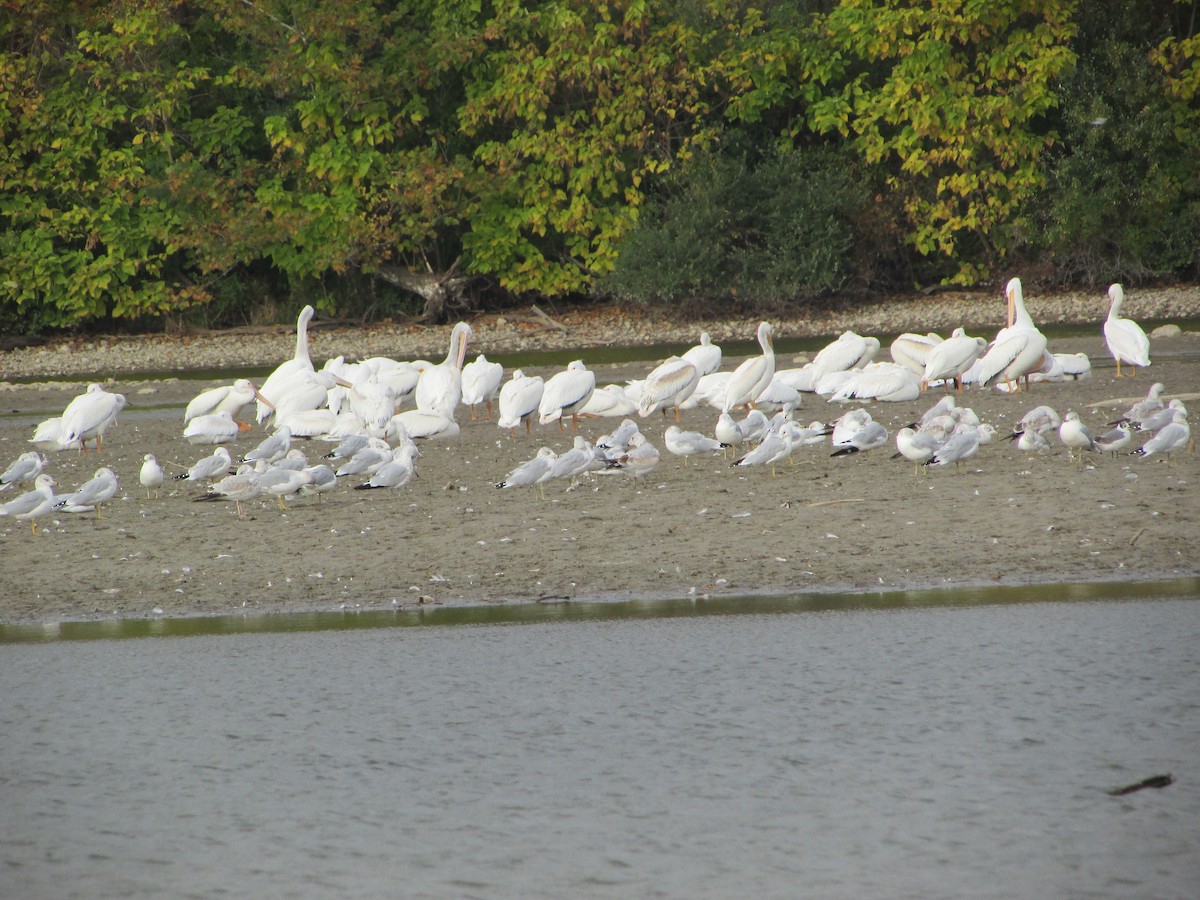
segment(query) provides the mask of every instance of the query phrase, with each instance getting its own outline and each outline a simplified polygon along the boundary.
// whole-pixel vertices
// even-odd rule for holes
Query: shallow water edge
[[[563,621],[606,621],[865,610],[893,610],[940,607],[968,607],[1039,603],[1110,602],[1200,598],[1200,576],[1145,581],[1109,581],[1024,584],[975,584],[866,591],[820,589],[802,592],[720,596],[705,594],[681,597],[597,598],[578,600],[558,597],[539,601],[426,606],[390,609],[352,608],[211,615],[52,621],[35,623],[0,623],[0,644],[261,633],[283,633],[353,630],[396,627],[513,625]]]

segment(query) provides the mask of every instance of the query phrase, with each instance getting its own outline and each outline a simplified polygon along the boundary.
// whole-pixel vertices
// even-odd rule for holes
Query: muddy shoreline
[[[241,522],[231,504],[191,502],[201,489],[172,480],[158,498],[147,498],[136,480],[143,454],[154,453],[173,473],[210,452],[181,440],[181,406],[211,382],[126,382],[117,375],[109,389],[125,392],[130,402],[100,454],[54,453],[47,467],[65,492],[105,464],[117,470],[123,488],[104,516],[57,514],[34,536],[27,524],[0,517],[0,622],[13,623],[518,602],[912,589],[960,585],[1159,580],[1200,575],[1200,504],[1195,495],[1198,455],[1182,454],[1174,461],[1090,455],[1083,466],[1071,464],[1061,444],[1045,455],[1027,455],[1005,440],[987,446],[962,470],[913,471],[913,467],[882,452],[834,460],[826,447],[806,448],[773,477],[769,469],[732,468],[720,455],[695,458],[689,467],[669,453],[643,483],[621,475],[590,476],[574,491],[552,482],[545,501],[529,490],[497,490],[493,485],[543,444],[565,451],[572,436],[552,426],[514,435],[461,413],[459,438],[423,444],[415,481],[397,491],[356,491],[343,484],[322,499],[302,499],[281,513],[271,502],[254,501]],[[1034,404],[1075,410],[1097,431],[1154,380],[1165,382],[1168,396],[1200,392],[1200,334],[1154,339],[1151,370],[1118,382],[1097,327],[1095,336],[1051,343],[1053,351],[1089,353],[1095,372],[1089,381],[1036,385],[1032,396],[973,390],[959,399],[1004,434]],[[62,410],[77,384],[4,385],[0,426],[0,464],[22,453],[37,421]],[[933,391],[912,403],[876,404],[871,411],[893,434],[939,398]],[[597,367],[599,385],[643,376],[655,361]],[[807,394],[797,420],[832,419],[843,410]],[[717,413],[705,408],[684,413],[683,427],[710,433]],[[580,432],[594,440],[620,420],[583,421]],[[653,416],[641,425],[660,450],[665,422]],[[257,427],[231,448],[236,457],[266,435]],[[321,343],[336,336],[318,332],[313,358],[329,355]],[[303,448],[315,460],[328,446],[314,441]],[[487,343],[487,323],[475,323],[481,346]],[[13,377],[13,354],[4,354],[5,371]]]

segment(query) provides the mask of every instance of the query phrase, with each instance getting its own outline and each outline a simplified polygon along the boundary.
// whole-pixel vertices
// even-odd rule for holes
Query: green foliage
[[[844,161],[829,153],[783,149],[758,160],[744,149],[724,148],[699,154],[669,180],[662,196],[646,206],[638,225],[623,244],[616,269],[600,282],[599,289],[622,299],[644,303],[706,301],[733,297],[758,304],[800,300],[852,286],[861,287],[872,275],[860,248],[878,235],[868,234],[870,202],[866,188],[852,179]]]

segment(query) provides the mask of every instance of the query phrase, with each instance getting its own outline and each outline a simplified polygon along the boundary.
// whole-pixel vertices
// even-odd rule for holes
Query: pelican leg
[[[486,405],[487,417],[487,421],[491,422],[493,419],[493,404],[491,400],[485,401]]]
[[[527,416],[524,420],[527,436],[531,436],[531,419]]]

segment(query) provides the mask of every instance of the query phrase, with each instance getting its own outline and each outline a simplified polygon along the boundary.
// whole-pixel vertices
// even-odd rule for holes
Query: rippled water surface
[[[35,642],[0,645],[0,897],[220,896],[439,897],[1194,897],[1200,872],[1200,603],[1195,599],[931,606],[532,621],[516,624],[221,634],[153,639]],[[1168,771],[1176,783],[1115,798],[1106,790]]]

